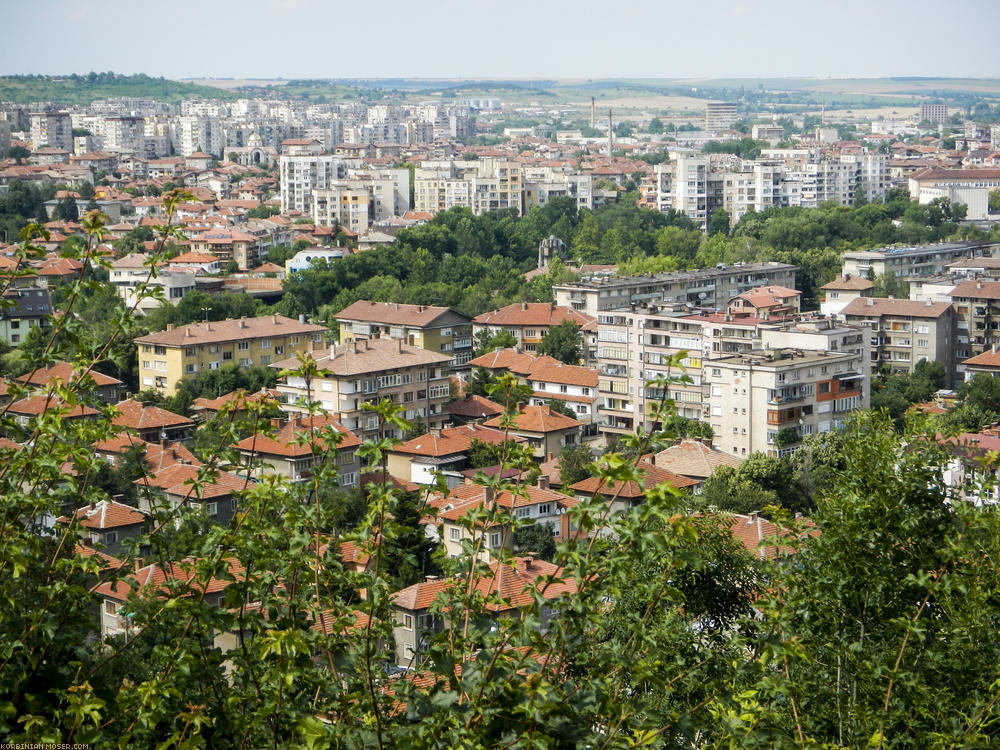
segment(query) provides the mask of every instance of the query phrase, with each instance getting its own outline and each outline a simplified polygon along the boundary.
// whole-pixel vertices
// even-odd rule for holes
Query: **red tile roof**
[[[631,480],[623,483],[616,481],[607,482],[597,477],[589,477],[570,485],[569,489],[583,493],[593,494],[598,493],[607,497],[616,496],[623,499],[635,499],[644,497],[648,487],[669,484],[677,488],[693,487],[701,482],[642,461],[636,465],[643,473],[644,477],[642,483]]]
[[[217,593],[223,591],[235,581],[224,578],[210,577],[206,582],[199,578],[195,570],[196,560],[188,558],[183,560],[163,566],[156,564],[139,567],[138,562],[132,576],[116,581],[103,583],[95,588],[95,592],[104,597],[124,601],[134,592],[148,592],[165,595],[175,595],[169,584],[174,583],[190,585],[186,595],[192,595],[196,593]],[[242,563],[235,559],[229,558],[222,561],[229,575],[236,581],[242,580],[245,574]]]
[[[138,508],[113,501],[102,500],[94,504],[86,506],[75,511],[74,518],[80,521],[81,525],[87,528],[98,529],[111,529],[145,523],[146,517]],[[69,518],[61,517],[59,521],[64,523],[69,522]]]
[[[262,433],[242,439],[236,446],[239,450],[264,455],[279,456],[289,458],[309,456],[313,454],[312,446],[308,442],[300,444],[298,439],[304,436],[308,437],[310,430],[315,430],[317,447],[328,450],[320,434],[329,427],[344,438],[335,448],[340,449],[356,447],[361,443],[359,438],[335,419],[318,415],[308,416],[297,415],[277,428],[272,437]]]
[[[885,316],[894,316],[928,318],[939,318],[953,308],[949,302],[928,302],[894,299],[868,297],[854,299],[841,311],[840,316],[880,317]]]
[[[280,315],[273,315],[255,318],[245,318],[204,323],[191,324],[137,338],[136,344],[155,344],[175,347],[215,343],[273,336],[321,334],[328,330],[323,326],[300,323],[296,320]]]
[[[947,295],[952,298],[989,299],[991,300],[1000,299],[1000,281],[987,281],[969,280],[958,283]]]
[[[367,321],[390,325],[401,325],[415,327],[422,327],[430,325],[439,318],[451,310],[446,307],[416,305],[360,300],[339,311],[335,316],[338,320],[355,321]]]
[[[502,444],[506,438],[521,443],[524,439],[513,435],[505,436],[504,432],[475,424],[470,424],[451,428],[444,428],[436,432],[429,432],[394,447],[392,452],[419,456],[438,457],[464,453],[469,449],[473,440],[493,444]]]
[[[180,415],[175,414],[157,406],[144,404],[130,399],[119,402],[115,407],[119,414],[113,418],[112,424],[132,429],[141,430],[170,427],[180,427],[193,426],[193,421]]]
[[[135,480],[134,484],[157,488],[170,495],[206,499],[225,497],[244,490],[248,487],[248,479],[220,471],[208,476],[197,493],[194,488],[200,473],[200,467],[188,464],[177,463],[156,472],[150,476]]]
[[[482,396],[467,393],[464,397],[445,405],[445,411],[453,415],[468,418],[481,418],[494,416],[503,413],[503,406]]]
[[[65,384],[81,379],[84,372],[83,368],[76,368],[73,364],[66,362],[59,362],[47,367],[38,369],[31,372],[17,377],[19,382],[40,386],[45,386],[51,381],[58,380]],[[122,381],[91,369],[87,375],[97,387],[116,385],[122,385]]]
[[[523,410],[513,417],[513,429],[519,432],[544,433],[555,432],[581,426],[581,422],[553,411],[547,404],[538,406],[525,406]],[[500,427],[501,418],[497,417],[485,422],[484,425],[490,427]]]
[[[568,307],[545,303],[524,303],[509,305],[503,308],[477,316],[474,320],[477,324],[496,326],[532,326],[547,327],[556,326],[567,320],[581,326],[593,322],[596,318]]]
[[[428,502],[431,515],[436,514],[436,518],[446,521],[456,521],[471,510],[487,503],[488,492],[486,487],[475,484],[462,484],[451,489],[446,496],[436,495]],[[568,508],[576,505],[577,499],[562,493],[532,485],[524,485],[519,488],[518,495],[506,490],[495,495],[494,501],[497,506],[508,509],[525,507],[542,503],[552,503],[561,508]]]

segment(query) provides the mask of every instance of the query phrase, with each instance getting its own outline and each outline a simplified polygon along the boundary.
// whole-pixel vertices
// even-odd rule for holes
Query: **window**
[[[552,507],[551,503],[544,503],[539,505],[539,515],[549,515],[552,511]]]
[[[403,628],[407,630],[413,630],[413,616],[409,614],[403,614],[402,618],[403,622]]]
[[[262,355],[260,359],[260,362],[262,366],[266,366],[270,364],[271,360],[271,356],[269,355]]]
[[[341,482],[340,482],[342,486],[353,486],[357,484],[357,474],[354,472],[344,473],[341,477]]]
[[[264,339],[261,339],[260,344],[261,349],[267,349],[271,348],[271,341],[268,337]]]
[[[104,540],[105,544],[115,544],[117,541],[117,531],[108,531],[104,536]]]
[[[237,345],[240,351],[245,351],[249,350],[250,346],[249,341],[239,341]]]
[[[209,353],[218,353],[219,349],[219,345],[210,345],[209,348]]]
[[[196,347],[187,347],[185,350],[185,356],[196,356],[197,352],[197,351]]]
[[[515,513],[516,517],[521,518],[527,518],[530,514],[530,508],[524,507],[520,508],[516,508]]]
[[[209,502],[205,504],[205,508],[208,515],[214,516],[218,514],[218,502]]]
[[[223,361],[231,361],[233,358],[233,352],[231,351],[225,351],[227,352],[223,352]]]
[[[559,388],[559,392],[564,394],[568,392],[568,387],[565,385],[560,385]]]
[[[118,604],[113,601],[105,600],[104,605],[104,610],[106,614],[114,616],[117,612]]]
[[[284,346],[275,346],[275,355],[283,355],[284,351]]]
[[[450,530],[449,536],[452,541],[460,541],[461,537],[461,529],[453,527]]]
[[[248,367],[252,366],[252,359],[248,358],[239,358],[239,365],[242,367]]]
[[[499,548],[501,545],[501,539],[502,535],[501,532],[492,532],[490,535],[490,547],[495,548]]]

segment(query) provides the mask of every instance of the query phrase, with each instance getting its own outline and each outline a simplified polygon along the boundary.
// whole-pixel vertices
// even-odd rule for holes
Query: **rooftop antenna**
[[[592,96],[591,105],[590,125],[591,129],[596,128],[596,104],[595,97]]]

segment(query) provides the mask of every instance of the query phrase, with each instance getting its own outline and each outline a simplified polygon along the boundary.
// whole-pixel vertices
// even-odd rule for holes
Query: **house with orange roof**
[[[287,420],[271,419],[270,431],[258,433],[242,440],[235,446],[247,462],[251,462],[250,475],[258,477],[274,473],[295,482],[310,481],[317,461],[336,461],[340,487],[355,487],[359,485],[360,463],[356,450],[362,441],[331,416],[293,414]]]
[[[516,488],[497,492],[492,488],[473,483],[467,483],[452,487],[446,495],[434,494],[429,501],[427,517],[422,522],[429,537],[443,544],[449,557],[459,556],[463,551],[463,544],[480,545],[479,556],[485,562],[494,561],[502,548],[510,550],[514,548],[514,531],[510,523],[479,522],[470,529],[464,518],[471,513],[493,508],[501,508],[521,519],[545,526],[554,537],[567,538],[573,531],[565,512],[579,501],[574,497],[552,490],[543,479],[539,485],[518,484]]]
[[[775,317],[783,317],[796,314],[800,311],[801,291],[777,285],[768,285],[754,288],[735,296],[729,300],[729,311],[735,314],[749,314],[764,319]]]
[[[176,463],[133,481],[140,490],[140,510],[150,513],[157,511],[174,510],[182,506],[201,509],[206,518],[224,525],[228,523],[238,508],[237,494],[246,489],[254,480],[222,471],[206,471],[203,466],[186,463]]]
[[[49,388],[57,382],[75,389],[91,390],[95,396],[105,403],[114,403],[118,401],[119,388],[123,385],[122,381],[94,370],[85,371],[68,362],[59,362],[52,365],[33,370],[14,379],[28,386],[39,388]]]
[[[563,570],[554,564],[529,557],[515,557],[505,562],[493,562],[486,571],[474,579],[473,588],[487,600],[487,609],[495,619],[521,618],[521,608],[534,604],[536,594],[542,596],[546,602],[539,613],[539,628],[544,632],[558,609],[558,597],[577,592],[576,581],[563,578]],[[436,579],[432,578],[393,593],[390,597],[394,611],[394,635],[397,665],[408,669],[414,667],[416,661],[425,648],[427,639],[449,627],[447,613],[441,605],[450,588],[458,583],[459,579]]]
[[[157,406],[130,399],[115,404],[117,414],[112,420],[113,425],[127,429],[146,442],[159,442],[162,438],[170,441],[185,440],[191,437],[194,427],[192,420]]]
[[[387,464],[390,474],[399,479],[421,485],[434,484],[438,472],[444,473],[451,487],[462,482],[459,472],[467,466],[468,452],[474,441],[499,445],[507,439],[524,443],[524,438],[506,435],[501,431],[473,423],[455,427],[435,429],[393,447],[389,454]]]
[[[137,560],[132,574],[120,579],[101,583],[93,590],[100,600],[100,636],[102,640],[110,636],[125,633],[131,629],[127,604],[133,597],[198,597],[212,606],[221,606],[225,600],[225,591],[233,583],[243,580],[245,573],[242,563],[234,558],[225,558],[219,561],[218,570],[210,570],[210,561],[187,558],[173,563],[142,565]]]
[[[204,398],[195,398],[192,403],[191,409],[196,419],[203,422],[215,417],[224,410],[235,418],[240,418],[247,415],[250,407],[255,404],[273,405],[276,409],[280,401],[280,392],[275,389],[263,388],[254,393],[249,393],[244,390],[236,390],[214,399]]]
[[[34,395],[15,401],[6,407],[7,414],[23,427],[30,427],[41,414],[51,415],[58,414],[61,420],[96,419],[100,414],[99,410],[84,404],[69,406],[51,392],[43,395]]]
[[[466,393],[459,398],[447,404],[444,409],[451,417],[453,422],[459,425],[481,422],[485,420],[502,414],[503,410],[502,405],[483,396]]]
[[[109,555],[118,555],[126,549],[131,541],[143,533],[147,519],[145,514],[137,508],[110,500],[101,500],[78,509],[69,517],[64,516],[57,519],[57,523],[66,524],[76,521],[84,528],[82,542]]]
[[[850,302],[860,297],[874,297],[874,283],[866,278],[848,273],[839,276],[832,281],[820,287],[823,297],[820,307],[821,314],[826,316],[839,314]]]
[[[226,264],[230,261],[235,261],[239,270],[246,271],[259,265],[261,257],[260,248],[256,237],[234,228],[214,228],[201,234],[191,237],[186,244],[194,252],[213,255],[222,264]]]
[[[580,441],[583,426],[581,422],[553,411],[549,405],[525,405],[520,408],[517,414],[512,417],[512,426],[509,433],[524,438],[531,445],[533,456],[540,461],[552,456],[558,456],[564,448],[577,445]],[[485,427],[501,428],[501,417],[496,417],[483,423]]]
[[[501,332],[506,332],[514,336],[523,351],[531,353],[536,351],[538,345],[551,327],[557,326],[567,320],[582,328],[595,323],[597,318],[572,308],[548,303],[535,303],[521,302],[479,315],[473,319],[473,334],[477,335],[484,332],[494,335]],[[581,338],[581,344],[585,343]],[[586,346],[581,347],[586,350]]]
[[[179,266],[186,266],[196,268],[208,274],[215,274],[220,273],[219,257],[214,254],[202,252],[189,251],[176,256],[170,260],[170,265]]]
[[[126,429],[122,429],[114,436],[93,444],[95,455],[106,460],[113,466],[117,465],[131,450],[138,449],[142,451],[143,459],[148,469],[154,472],[179,463],[198,466],[202,464],[185,445],[179,441],[169,442],[163,439],[157,443],[148,443]]]
[[[591,499],[598,496],[610,504],[611,512],[628,511],[645,501],[647,488],[668,485],[679,490],[695,491],[704,481],[677,474],[647,461],[639,461],[636,465],[642,476],[641,481],[629,480],[624,482],[616,480],[606,481],[598,477],[589,477],[568,486],[578,500]]]
[[[340,328],[340,341],[344,344],[357,340],[376,338],[402,339],[410,345],[452,356],[454,369],[466,369],[473,354],[473,343],[471,319],[446,307],[423,305],[416,305],[358,300],[335,315]]]

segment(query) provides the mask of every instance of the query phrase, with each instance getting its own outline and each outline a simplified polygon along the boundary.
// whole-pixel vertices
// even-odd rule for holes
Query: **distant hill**
[[[59,105],[86,105],[95,100],[112,97],[142,97],[168,102],[178,102],[186,98],[211,98],[226,99],[237,98],[236,94],[216,88],[191,84],[143,75],[123,75],[111,73],[91,73],[60,76],[0,76],[0,101],[11,101],[22,104],[39,101],[49,101]]]

